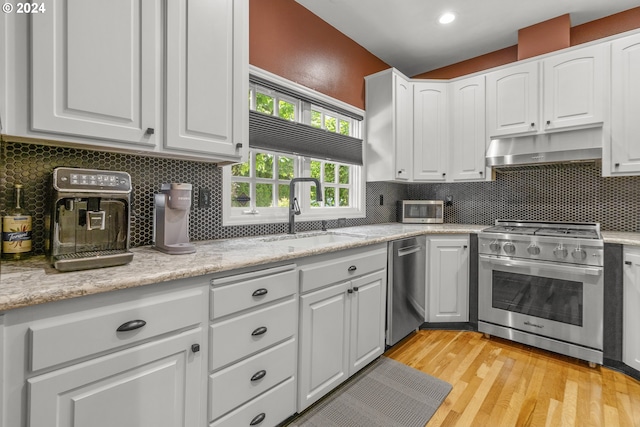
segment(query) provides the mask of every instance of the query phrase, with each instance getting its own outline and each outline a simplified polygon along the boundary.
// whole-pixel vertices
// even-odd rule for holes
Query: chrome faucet
[[[321,202],[322,200],[322,190],[321,185],[318,179],[309,177],[301,177],[297,178],[293,178],[290,182],[289,200],[290,204],[289,211],[289,225],[288,234],[295,234],[295,215],[299,215],[301,213],[297,199],[295,197],[295,182],[314,182],[316,186],[316,201]]]

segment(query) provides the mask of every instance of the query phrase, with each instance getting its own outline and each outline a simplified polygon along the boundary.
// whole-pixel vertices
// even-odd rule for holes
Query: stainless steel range
[[[603,258],[604,246],[598,223],[575,223],[496,220],[495,226],[484,230],[478,236],[479,268],[479,331],[585,360],[593,364],[603,364]]]

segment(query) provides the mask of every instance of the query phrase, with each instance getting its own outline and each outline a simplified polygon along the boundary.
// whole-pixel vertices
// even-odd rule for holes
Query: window
[[[295,196],[299,202],[302,215],[298,221],[327,219],[364,217],[364,186],[363,167],[356,164],[254,147],[250,145],[248,160],[243,163],[223,167],[223,225],[287,222],[289,205],[289,182],[295,177],[312,177],[321,181],[323,201],[316,202],[317,189],[313,183],[298,183],[295,188]],[[308,98],[297,98],[288,90],[284,92],[252,82],[250,86],[249,100],[250,110],[293,122],[302,123],[333,133],[360,139],[361,131],[361,120],[349,116],[349,112],[345,112],[345,104],[314,92],[312,96],[322,98],[320,103],[311,102]],[[287,85],[297,90],[309,90],[276,76],[267,76],[276,79],[280,86]],[[340,106],[334,110],[327,106],[328,99]],[[268,73],[258,70],[262,77]],[[359,110],[354,115],[361,114]]]
[[[363,204],[364,194],[361,184],[361,167],[324,160],[252,149],[246,162],[225,167],[223,171],[223,182],[228,183],[223,191],[224,203],[224,225],[249,224],[269,222],[288,222],[289,194],[289,184],[292,178],[301,176],[314,177],[321,182],[323,199],[320,203],[316,201],[317,187],[312,183],[300,183],[295,186],[296,194],[303,216],[300,220],[310,220],[362,217],[364,216]]]

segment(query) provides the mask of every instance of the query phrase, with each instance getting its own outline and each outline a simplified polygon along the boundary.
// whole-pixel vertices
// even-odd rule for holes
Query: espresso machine
[[[195,252],[195,246],[189,242],[189,217],[192,200],[192,184],[184,183],[165,183],[161,185],[161,192],[154,195],[154,222],[153,237],[155,249],[170,254],[186,254]]]
[[[49,238],[44,246],[52,264],[58,271],[73,271],[127,264],[133,259],[133,253],[129,251],[131,190],[131,178],[127,172],[60,167],[53,170],[49,215],[46,222],[48,228]]]

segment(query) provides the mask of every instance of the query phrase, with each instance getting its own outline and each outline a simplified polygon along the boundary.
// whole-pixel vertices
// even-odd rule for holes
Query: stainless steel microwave
[[[403,223],[443,223],[443,201],[439,200],[404,200],[398,202],[397,217],[397,221]]]

